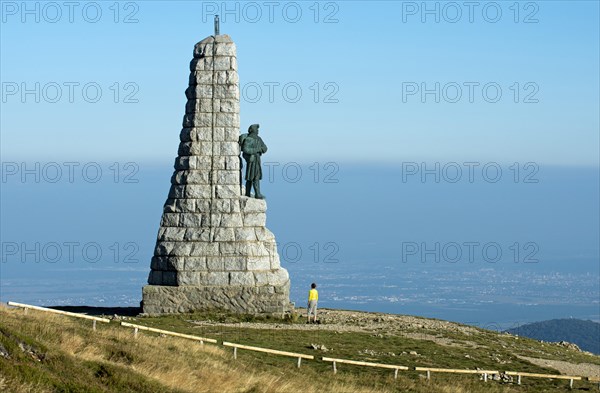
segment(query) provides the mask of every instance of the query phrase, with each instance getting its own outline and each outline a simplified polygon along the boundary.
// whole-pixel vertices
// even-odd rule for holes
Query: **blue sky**
[[[598,166],[599,128],[599,10],[597,1],[559,1],[519,2],[476,2],[471,10],[460,2],[428,2],[425,6],[434,13],[424,12],[423,2],[235,2],[153,1],[121,2],[77,2],[72,11],[62,3],[3,1],[1,26],[2,134],[2,160],[63,160],[166,162],[176,155],[193,45],[213,32],[211,12],[216,8],[222,16],[221,33],[229,34],[237,44],[240,79],[242,129],[257,121],[270,148],[270,158],[309,162],[313,160],[395,163],[409,160],[528,162],[560,166]],[[34,89],[39,82],[39,103],[35,94],[21,95],[22,88]],[[421,88],[435,90],[437,82],[440,94],[421,97]],[[92,102],[98,86],[103,93],[97,102]],[[274,86],[273,102],[269,102],[269,84]],[[69,82],[73,89],[73,102],[69,102]],[[299,87],[303,95],[292,103]],[[469,85],[475,90],[469,103]],[[56,99],[57,85],[63,94]],[[81,90],[88,84],[87,97]],[[458,87],[463,95],[457,99]]]
[[[302,294],[314,277],[354,289],[361,282],[363,268],[376,275],[388,268],[398,295],[406,294],[404,267],[421,269],[422,264],[398,262],[401,242],[430,245],[440,242],[499,242],[506,260],[497,264],[447,264],[455,273],[507,268],[519,287],[531,290],[529,270],[543,275],[558,271],[586,281],[581,288],[592,299],[598,299],[599,91],[599,3],[595,1],[419,2],[404,1],[282,2],[116,1],[96,2],[44,2],[0,1],[1,161],[2,244],[17,244],[20,250],[0,265],[0,289],[23,300],[74,303],[67,289],[77,280],[90,291],[77,302],[94,304],[111,284],[118,297],[104,299],[112,304],[136,304],[146,277],[177,148],[186,101],[185,94],[194,44],[213,33],[213,12],[221,14],[221,30],[237,43],[240,81],[242,130],[258,122],[269,150],[263,161],[263,188],[269,203],[268,225],[281,244],[300,243],[305,258],[293,265],[280,250],[284,267],[291,269],[293,294]],[[54,242],[101,243],[104,258],[97,265],[84,260],[37,263],[27,250]],[[314,244],[339,246],[339,264],[313,263]],[[514,263],[511,259],[515,243],[524,254],[530,242],[539,246],[539,264]],[[566,285],[558,291],[549,283],[544,289],[571,305],[584,300]],[[461,167],[462,179],[455,183],[443,169],[441,183],[431,173],[422,181],[424,169]],[[500,284],[497,300],[537,301]],[[513,310],[484,306],[494,317],[514,322]],[[500,182],[488,181],[482,168],[490,164],[503,170]],[[137,264],[125,265],[122,260],[129,244],[135,244]],[[532,320],[566,316],[557,311],[529,312]],[[286,179],[285,167],[296,168],[303,163],[301,181]],[[439,266],[427,265],[418,280],[429,285],[438,285],[428,271]],[[597,307],[574,315],[598,320]],[[476,164],[474,182],[469,182],[466,163]],[[100,182],[88,180],[95,167],[102,171]],[[68,180],[68,164],[75,162],[74,182]],[[107,284],[92,269],[107,269]],[[420,165],[419,172],[404,179],[412,165]],[[58,166],[62,171],[59,182],[50,179]],[[113,259],[114,243],[121,252],[119,263]],[[132,268],[131,280],[119,272]],[[380,285],[361,287],[377,292]]]

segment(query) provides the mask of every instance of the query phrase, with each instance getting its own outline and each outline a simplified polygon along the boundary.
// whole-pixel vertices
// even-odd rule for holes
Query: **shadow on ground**
[[[125,316],[136,316],[141,313],[142,313],[142,309],[139,307],[103,307],[81,306],[52,306],[48,308],[59,310],[96,316],[110,316],[114,315]]]

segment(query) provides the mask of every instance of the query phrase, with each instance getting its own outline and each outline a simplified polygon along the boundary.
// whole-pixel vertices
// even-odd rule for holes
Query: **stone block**
[[[178,271],[177,274],[177,285],[182,286],[188,285],[195,286],[201,285],[204,277],[207,273],[206,272],[188,271]]]
[[[240,208],[239,200],[236,198],[234,199],[229,199],[230,207],[230,212],[233,213],[238,213],[241,211]]]
[[[206,69],[205,68],[205,59],[203,58],[195,58],[193,59],[192,59],[189,66],[190,72],[198,71]]]
[[[227,270],[224,266],[224,258],[220,256],[210,256],[206,258],[207,267],[209,271],[223,271]]]
[[[219,256],[219,243],[213,242],[196,242],[192,243],[188,243],[193,247],[191,251],[190,256],[198,257],[205,256],[203,257],[215,256]]]
[[[225,213],[220,215],[220,221],[217,221],[221,227],[229,227],[227,228],[236,227],[242,227],[242,218],[240,213]]]
[[[236,142],[218,142],[219,148],[218,146],[218,150],[221,156],[232,156],[237,157],[240,155],[240,151],[239,144]]]
[[[225,128],[224,129],[224,139],[225,141],[238,142],[240,134],[239,127],[227,127]],[[220,100],[223,101],[225,100]]]
[[[192,142],[182,142],[179,144],[178,155],[181,156],[190,156],[191,154],[191,150]]]
[[[207,274],[207,278],[209,285],[220,286],[225,286],[229,285],[229,273],[227,272],[210,272]]]
[[[206,242],[210,241],[210,231],[206,229],[194,228],[186,228],[186,231],[184,237],[184,241],[199,241]]]
[[[206,199],[211,198],[212,191],[211,186],[207,185],[201,185],[194,184],[190,185],[186,185],[185,188],[184,198]]]
[[[190,164],[189,163],[190,157],[186,156],[180,156],[175,159],[174,168],[177,170],[183,170],[188,169]]]
[[[271,254],[270,261],[270,268],[273,270],[277,270],[281,268],[280,262],[280,258],[277,252],[273,253],[275,254]]]
[[[164,273],[161,271],[154,271],[154,270],[149,273],[148,282],[151,285],[163,285],[162,274]]]
[[[243,215],[243,222],[245,227],[264,227],[266,224],[266,214],[264,213],[248,213]]]
[[[224,98],[229,98],[227,97],[216,97],[216,95],[213,95],[213,89],[214,89],[213,85],[208,85],[202,84],[204,85],[189,86],[185,91],[186,98],[189,100],[196,99],[201,99]]]
[[[213,57],[213,67],[212,69],[216,71],[229,70],[231,69],[231,64],[230,57],[226,56],[220,56],[216,57]]]
[[[280,286],[286,284],[289,280],[289,275],[286,269],[280,269],[275,271],[269,272],[267,273],[267,277],[268,285],[276,286]]]
[[[202,84],[212,84],[213,82],[213,72],[210,70],[205,70],[201,71],[195,70],[190,73],[189,82],[190,86]]]
[[[202,225],[203,215],[200,213],[181,213],[180,218],[180,225],[181,227],[192,228],[200,228]]]
[[[188,168],[185,169],[189,169],[191,170],[195,169],[202,169],[200,164],[199,163],[199,157],[195,156],[189,156],[188,159]]]
[[[162,280],[163,284],[161,285],[172,286],[176,286],[177,284],[177,272],[173,271],[167,271],[162,273]]]
[[[168,198],[163,206],[163,212],[165,213],[169,213],[176,212],[177,210],[176,203],[176,199],[172,198]]]
[[[244,214],[253,213],[265,213],[267,208],[266,205],[266,201],[262,199],[251,198],[245,196],[240,198],[240,204],[241,210]]]
[[[206,271],[207,269],[206,257],[187,257],[183,259],[184,263],[184,268],[177,270],[198,271]]]
[[[237,172],[239,177],[241,165],[240,158],[237,154],[233,156],[228,156],[224,157],[224,166],[226,170],[232,170]]]
[[[161,221],[161,227],[174,227],[179,226],[179,218],[180,214],[178,213],[163,213]]]
[[[212,140],[212,128],[210,127],[196,127],[191,129],[194,130],[193,134],[190,136],[192,140],[192,141],[199,142],[211,142]]]
[[[221,257],[223,261],[224,265],[223,264],[223,269],[227,271],[242,271],[247,270],[247,267],[246,258],[242,257],[231,257],[223,256],[225,257]]]
[[[169,190],[168,198],[174,199],[183,198],[185,197],[185,186],[183,185],[171,185],[170,192]]]
[[[151,264],[150,266],[152,270],[163,271],[167,270],[166,266],[166,262],[167,258],[165,257],[153,256],[151,259]]]
[[[204,40],[195,45],[194,47],[193,56],[195,58],[199,58],[210,57],[214,55],[214,50],[215,52],[216,47],[212,46],[215,44],[212,42],[204,42]]]
[[[259,271],[254,273],[256,284],[256,285],[261,286],[269,285],[268,284],[268,273],[271,273],[267,271]]]
[[[214,241],[218,242],[227,241],[234,241],[235,239],[234,229],[232,228],[218,228],[215,230]]]
[[[165,256],[153,256],[151,260],[151,269],[157,271],[161,271],[176,270],[175,267],[174,262],[176,261],[171,261],[172,258]]]
[[[194,199],[175,199],[176,209],[179,212],[188,212],[192,213],[196,212],[196,200]]]
[[[154,252],[154,256],[167,256],[172,254],[172,252],[173,244],[169,242],[163,242],[157,242]]]
[[[203,222],[203,226],[209,228],[213,228],[220,227],[221,214],[213,213],[209,212],[207,215],[208,219],[204,220]]]
[[[195,202],[196,210],[194,211],[201,213],[209,213],[211,210],[211,200],[209,199],[194,199],[196,203]]]
[[[231,272],[230,275],[230,285],[250,286],[254,286],[255,285],[255,281],[253,273],[249,272]]]
[[[212,140],[214,142],[220,142],[224,141],[224,128],[222,127],[214,127],[213,131]]]
[[[239,100],[239,89],[238,85],[214,85],[214,98],[223,99],[232,99]],[[200,86],[205,86],[203,85],[197,85]],[[211,92],[212,94],[212,89]]]
[[[220,102],[219,112],[230,113],[239,113],[239,103],[237,100],[233,99],[221,99]]]
[[[247,261],[247,269],[251,271],[266,271],[271,269],[270,257],[250,257]]]
[[[237,71],[231,70],[229,71],[227,71],[227,73],[226,82],[229,84],[239,84],[239,77]],[[231,67],[231,63],[232,59],[230,59],[230,65]]]
[[[209,142],[187,142],[191,144],[190,146],[189,155],[192,156],[202,156],[209,157],[213,155],[214,144]]]
[[[221,127],[225,127],[234,128],[239,127],[240,123],[239,113],[228,112],[230,113],[224,113],[220,112],[216,113],[216,117],[215,122],[216,126]],[[226,153],[220,153],[223,155],[227,155]]]
[[[236,45],[232,42],[228,42],[230,43],[217,43],[215,47],[215,51],[214,53],[218,56],[235,56],[236,54]]]
[[[227,84],[227,71],[215,71],[215,84]]]
[[[190,256],[191,256],[192,248],[192,244],[194,243],[186,242],[174,242],[170,244],[171,250],[169,254],[168,255],[185,257]],[[166,242],[162,243],[165,244],[169,244]]]
[[[194,170],[185,171],[187,175],[186,180],[188,184],[210,184],[209,174],[210,173],[206,171]]]
[[[217,198],[235,198],[240,196],[241,192],[240,186],[238,185],[216,185],[215,188],[215,194]]]
[[[240,227],[241,228],[236,228],[234,229],[234,233],[235,241],[239,241],[238,242],[242,241],[246,242],[247,241],[256,241],[257,239],[254,228]]]
[[[238,313],[271,314],[275,313],[280,316],[285,310],[290,310],[289,295],[285,288],[266,286],[259,288],[252,286],[241,285],[223,286],[214,286],[207,283],[200,286],[174,286],[148,285],[143,288],[143,311],[151,315],[177,312],[182,313],[216,308]]]
[[[274,287],[270,286],[262,286],[260,287],[259,288],[259,294],[264,295],[270,295],[275,293],[275,291]]]
[[[210,206],[208,211],[220,213],[229,213],[230,209],[230,200],[226,199],[215,199],[209,202],[213,204]]]
[[[219,247],[220,255],[227,256],[235,256],[256,257],[269,256],[268,250],[266,248],[262,243],[256,242],[220,242]]]
[[[239,188],[240,180],[240,172],[238,171],[220,170],[216,172],[214,182],[219,185],[233,185]]]
[[[196,161],[195,162],[195,167],[191,169],[216,169],[215,166],[214,161],[216,161],[216,158],[208,156],[195,156]]]
[[[185,228],[177,227],[165,227],[160,229],[159,234],[158,240],[175,241],[183,241],[185,233]]]
[[[196,127],[211,127],[216,120],[217,119],[213,120],[213,112],[197,112],[193,113],[186,113],[183,118],[183,128]]]
[[[275,237],[273,233],[268,229],[265,227],[257,227],[256,226],[255,231],[257,238],[257,240],[267,242],[273,242],[275,241]]]
[[[183,142],[189,142],[195,139],[195,135],[193,135],[194,131],[194,128],[182,128],[181,132],[180,133],[180,141]]]

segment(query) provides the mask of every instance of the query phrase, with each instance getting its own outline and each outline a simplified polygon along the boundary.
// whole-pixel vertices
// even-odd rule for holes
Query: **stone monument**
[[[187,101],[174,173],[171,179],[171,187],[164,207],[147,286],[143,287],[143,313],[152,314],[192,312],[196,310],[219,309],[239,313],[262,314],[281,314],[292,309],[289,299],[290,282],[288,272],[281,267],[274,235],[266,227],[266,200],[242,196],[240,150],[239,89],[235,43],[226,35],[214,35],[195,44],[188,89],[186,93]]]

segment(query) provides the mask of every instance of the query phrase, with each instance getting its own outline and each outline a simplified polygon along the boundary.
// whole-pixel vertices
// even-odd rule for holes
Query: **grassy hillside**
[[[590,321],[575,319],[556,319],[523,325],[519,327],[508,330],[509,333],[544,341],[553,342],[565,341],[576,344],[583,350],[591,352],[600,355],[600,323]]]
[[[398,380],[394,380],[392,371],[338,364],[338,373],[333,375],[330,363],[306,360],[298,370],[295,359],[240,350],[236,361],[232,358],[231,349],[208,344],[202,345],[188,340],[140,332],[137,339],[133,338],[132,331],[115,323],[99,324],[97,331],[92,331],[91,322],[42,312],[0,308],[0,392],[342,392],[531,392],[568,390],[568,382],[525,378],[521,386],[493,381],[484,383],[476,376],[434,374],[429,383],[416,371],[400,372]],[[249,318],[210,314],[194,314],[148,318],[127,318],[130,322],[241,343],[317,355],[395,364],[461,368],[495,368],[546,373],[558,373],[553,369],[535,365],[519,357],[526,356],[600,365],[600,358],[564,348],[545,345],[534,341],[444,322],[412,318],[419,321],[412,329],[390,318],[390,323],[381,323],[381,331],[348,331],[325,325],[308,326],[300,321],[296,323],[271,320],[256,321]],[[359,317],[377,321],[386,318],[383,314],[360,313]],[[598,388],[586,382],[576,382],[576,388]],[[327,351],[312,349],[311,344],[325,345]]]

